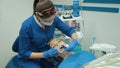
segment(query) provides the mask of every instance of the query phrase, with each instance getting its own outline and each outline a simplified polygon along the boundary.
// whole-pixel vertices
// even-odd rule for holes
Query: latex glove
[[[69,44],[68,42],[68,47],[64,50],[69,52],[73,51],[78,44],[78,40],[77,39],[73,39]]]
[[[47,51],[43,52],[44,59],[45,57],[46,59],[52,57],[54,57],[58,52],[58,50],[54,48],[52,48]]]

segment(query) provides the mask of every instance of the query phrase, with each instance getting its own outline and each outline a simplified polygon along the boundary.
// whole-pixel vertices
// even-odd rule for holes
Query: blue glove
[[[70,43],[68,43],[69,46],[64,50],[70,52],[73,51],[78,44],[78,40],[77,39],[73,39]]]
[[[45,57],[46,59],[52,57],[54,57],[58,52],[58,50],[54,48],[52,48],[47,51],[43,52],[44,59]]]

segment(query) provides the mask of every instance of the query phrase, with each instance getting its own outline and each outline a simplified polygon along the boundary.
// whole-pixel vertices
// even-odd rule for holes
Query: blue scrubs
[[[17,52],[18,52],[17,59],[18,67],[21,68],[55,68],[50,66],[51,65],[49,62],[44,59],[29,59],[30,56],[32,52],[42,52],[47,50],[51,48],[49,46],[48,43],[52,38],[53,38],[55,29],[56,28],[63,32],[64,33],[68,36],[70,37],[75,31],[72,27],[70,27],[65,23],[59,19],[60,18],[56,16],[54,19],[54,21],[52,25],[51,26],[47,26],[46,25],[45,30],[38,25],[35,20],[33,16],[30,17],[26,20],[24,21],[20,30],[19,35],[15,42],[13,46],[13,50]],[[50,67],[43,67],[45,66],[49,66]],[[45,63],[45,64],[42,63],[46,62]],[[10,68],[9,66],[8,68]]]

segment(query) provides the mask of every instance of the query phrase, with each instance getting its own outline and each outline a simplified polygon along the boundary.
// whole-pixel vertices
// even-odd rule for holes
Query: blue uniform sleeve
[[[30,33],[31,35],[29,28],[25,27],[27,26],[22,26],[22,27],[19,33],[19,54],[21,58],[28,59],[30,56],[32,52],[30,51],[31,47],[30,38],[31,38]]]
[[[74,28],[73,28],[69,26],[65,23],[58,17],[55,17],[55,20],[54,20],[56,24],[55,27],[56,25],[56,29],[57,28],[68,36],[71,37],[72,34],[76,32],[75,31]]]

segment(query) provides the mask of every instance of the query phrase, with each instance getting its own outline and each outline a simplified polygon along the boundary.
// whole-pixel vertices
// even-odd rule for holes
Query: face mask
[[[49,22],[47,22],[41,21],[41,23],[45,25],[50,26],[52,25],[53,21]]]

